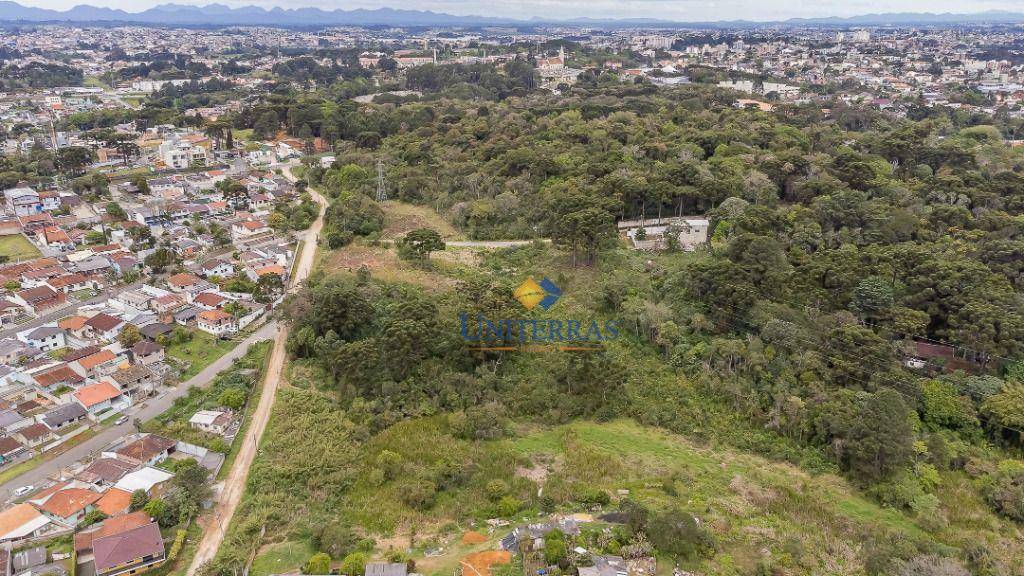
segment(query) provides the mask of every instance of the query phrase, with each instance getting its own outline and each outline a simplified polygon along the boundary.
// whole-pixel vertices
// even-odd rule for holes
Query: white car
[[[24,495],[34,490],[34,486],[29,485],[18,488],[13,492],[14,496],[19,497]]]

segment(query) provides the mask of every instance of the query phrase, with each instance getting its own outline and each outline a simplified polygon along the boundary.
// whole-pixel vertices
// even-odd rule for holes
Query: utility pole
[[[379,202],[383,202],[387,200],[387,191],[383,168],[383,162],[379,158],[377,161],[377,189],[376,200]]]

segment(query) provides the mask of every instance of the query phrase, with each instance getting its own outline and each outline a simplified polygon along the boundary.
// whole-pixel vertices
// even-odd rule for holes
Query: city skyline
[[[607,19],[653,19],[680,22],[708,22],[740,20],[770,22],[801,18],[845,18],[873,14],[919,13],[924,14],[977,14],[991,11],[1006,12],[1024,12],[1024,1],[983,1],[979,2],[902,0],[887,3],[882,11],[877,3],[861,0],[847,1],[758,3],[742,0],[707,2],[683,0],[636,0],[624,2],[616,0],[523,0],[511,2],[485,3],[478,0],[357,0],[349,2],[319,2],[307,0],[224,0],[216,2],[179,1],[171,4],[203,7],[214,4],[232,8],[255,7],[266,9],[281,9],[318,8],[322,10],[366,10],[385,9],[426,11],[462,16],[482,16],[523,20],[568,20],[580,18]],[[84,3],[79,0],[23,0],[21,6],[63,11],[82,5],[123,10],[129,13],[138,13],[167,3],[157,1],[139,2],[123,0],[95,0]]]

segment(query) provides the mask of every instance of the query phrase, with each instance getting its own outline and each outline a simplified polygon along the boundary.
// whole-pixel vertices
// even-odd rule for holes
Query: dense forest
[[[471,239],[552,239],[485,255],[474,267],[426,262],[427,287],[377,278],[371,270],[336,271],[330,264],[285,306],[295,367],[314,375],[283,392],[268,442],[280,449],[256,464],[231,547],[208,570],[229,575],[267,524],[338,558],[374,549],[366,539],[440,517],[465,519],[601,505],[610,482],[608,470],[565,477],[541,498],[520,476],[508,482],[517,461],[508,446],[531,445],[534,426],[569,426],[562,449],[588,454],[579,422],[633,421],[671,431],[689,440],[798,467],[790,476],[842,474],[865,500],[840,508],[807,500],[808,479],[759,505],[762,514],[786,519],[787,530],[818,528],[800,537],[812,549],[795,550],[784,538],[763,545],[773,553],[754,570],[725,569],[736,541],[753,539],[717,524],[708,529],[688,524],[688,513],[716,518],[715,503],[702,507],[683,496],[702,481],[684,467],[665,472],[657,498],[622,501],[628,529],[593,549],[618,550],[654,533],[659,553],[712,573],[1013,574],[1023,569],[1024,553],[1013,541],[1024,518],[1024,465],[1020,460],[1024,407],[1024,183],[1021,153],[1003,142],[1019,128],[1014,121],[945,109],[922,110],[909,120],[846,104],[777,107],[773,113],[734,107],[735,94],[703,86],[662,89],[591,74],[561,97],[531,92],[531,77],[508,68],[493,76],[456,67],[437,74],[423,67],[425,95],[416,101],[363,106],[322,93],[277,93],[233,118],[237,128],[283,129],[298,137],[321,137],[333,144],[337,162],[328,170],[308,161],[307,181],[331,197],[323,239],[327,250],[379,249],[388,209],[374,200],[376,161],[384,164],[393,199],[430,208]],[[619,319],[625,337],[594,354],[525,354],[469,351],[458,335],[458,313],[514,318],[522,313],[510,292],[526,275],[551,276],[566,292],[556,316]],[[714,230],[707,247],[692,253],[642,254],[626,249],[614,226],[619,218],[706,214]],[[454,447],[448,457],[417,455],[412,434]],[[922,343],[943,351],[912,369],[906,359],[922,354]],[[836,552],[835,539],[862,543],[856,550]],[[378,515],[366,514],[366,498],[382,503]],[[487,490],[497,478],[507,481],[494,495]],[[728,513],[726,522],[757,523]],[[820,517],[802,516],[817,505]]]

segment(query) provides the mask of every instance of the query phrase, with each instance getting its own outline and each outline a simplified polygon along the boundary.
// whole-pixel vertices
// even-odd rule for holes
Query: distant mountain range
[[[290,27],[317,27],[347,25],[370,26],[376,25],[397,26],[531,26],[551,24],[616,27],[714,28],[749,28],[768,25],[783,26],[885,26],[936,25],[940,26],[1024,23],[1024,13],[993,11],[971,14],[894,13],[872,14],[851,17],[801,18],[770,22],[759,22],[739,20],[706,22],[679,22],[660,19],[635,18],[631,19],[583,18],[563,20],[538,18],[524,19],[478,16],[462,16],[428,11],[385,8],[326,11],[318,8],[269,9],[253,6],[234,8],[219,4],[200,6],[177,4],[164,4],[139,12],[84,5],[79,5],[65,11],[24,6],[12,1],[0,1],[0,22],[15,23],[125,23],[174,26],[211,26],[254,25]]]

